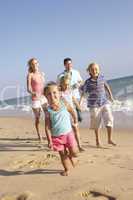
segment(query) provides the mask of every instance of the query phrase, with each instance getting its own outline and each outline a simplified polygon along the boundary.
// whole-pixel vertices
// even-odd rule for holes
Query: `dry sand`
[[[1,117],[0,120],[0,200],[75,200],[133,200],[133,135],[132,131],[124,130],[114,130],[113,137],[117,144],[117,146],[113,147],[107,144],[107,137],[105,130],[101,130],[101,143],[103,148],[95,148],[95,140],[94,133],[88,129],[81,128],[80,132],[85,150],[85,152],[79,154],[79,164],[73,169],[68,177],[64,177],[60,175],[62,168],[58,154],[58,153],[51,151],[47,147],[47,143],[46,139],[41,147],[37,140],[32,119],[19,117]],[[44,132],[44,126],[42,121],[41,126],[41,131]]]

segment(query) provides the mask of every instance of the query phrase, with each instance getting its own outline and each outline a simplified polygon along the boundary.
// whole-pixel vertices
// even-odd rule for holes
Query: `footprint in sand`
[[[24,158],[20,160],[16,160],[12,163],[11,164],[10,166],[14,169],[30,168],[44,168],[53,162],[60,159],[57,157],[59,156],[52,154],[49,153],[47,154],[46,155],[42,157],[43,156],[39,157],[35,156],[33,158],[33,156],[29,158],[26,157],[24,160]]]
[[[45,168],[49,163],[46,159],[42,160],[44,159],[40,160],[34,159],[30,159],[28,160],[22,161],[22,160],[14,162],[14,164],[13,168],[17,169],[28,168],[26,167],[31,168]]]
[[[0,200],[32,200],[33,198],[32,199],[33,195],[31,192],[25,192],[19,195],[2,195],[4,196],[0,198]]]
[[[81,197],[85,200],[92,200],[90,199],[94,200],[92,199],[101,200],[118,200],[114,197],[100,192],[92,191],[84,191],[86,192],[82,192],[80,193]]]

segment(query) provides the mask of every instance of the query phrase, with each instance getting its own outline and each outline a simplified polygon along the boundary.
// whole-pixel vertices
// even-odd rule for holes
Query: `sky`
[[[79,70],[83,79],[87,78],[86,69],[89,63],[94,62],[99,64],[103,73],[107,79],[111,79],[131,75],[133,75],[133,11],[133,0],[0,0],[0,71],[0,100],[3,96],[9,98],[14,97],[19,94],[20,96],[27,95],[26,88],[27,62],[31,57],[36,57],[39,61],[41,70],[46,74],[46,81],[55,80],[58,74],[64,70],[63,61],[64,57],[71,57],[73,61],[73,67],[78,70]]]

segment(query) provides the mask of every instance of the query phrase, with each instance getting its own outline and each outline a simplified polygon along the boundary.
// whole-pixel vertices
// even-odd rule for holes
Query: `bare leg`
[[[75,167],[78,161],[77,158],[77,148],[73,147],[71,147],[67,150],[69,150],[69,158],[71,162],[73,167]]]
[[[95,129],[95,133],[96,141],[96,146],[99,147],[100,147],[99,138],[99,129]]]
[[[69,170],[69,158],[65,150],[63,151],[59,151],[59,153],[63,167],[64,167],[64,171],[60,174],[63,176],[68,176]]]
[[[73,126],[73,129],[75,137],[78,147],[78,148],[80,152],[84,151],[84,150],[81,146],[81,141],[79,131],[79,127],[77,127]]]
[[[35,109],[33,109],[33,110],[35,117],[35,126],[38,137],[39,140],[42,141],[42,138],[40,134],[39,127],[40,119],[40,115],[41,109],[39,108]]]
[[[106,129],[107,127],[108,140],[108,144],[111,144],[115,146],[116,145],[112,140],[111,138],[112,134],[112,127],[107,126]]]

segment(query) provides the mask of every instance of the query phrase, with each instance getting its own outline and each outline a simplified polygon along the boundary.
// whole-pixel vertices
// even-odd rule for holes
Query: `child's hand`
[[[113,97],[110,97],[110,101],[113,103],[115,100]]]
[[[72,85],[72,89],[76,89],[80,87],[79,86],[77,83]]]
[[[48,142],[48,148],[53,149],[53,145],[52,142]]]
[[[79,112],[83,112],[82,111],[81,107],[80,109],[78,109]]]
[[[72,126],[76,128],[78,127],[78,123],[72,123]]]
[[[82,112],[81,106],[77,108],[79,109],[78,110],[81,112]]]

